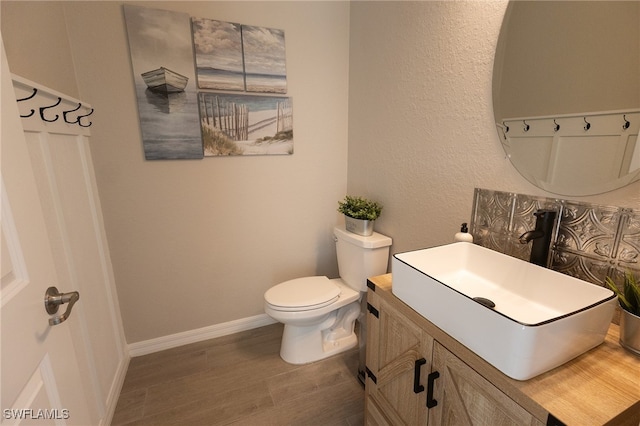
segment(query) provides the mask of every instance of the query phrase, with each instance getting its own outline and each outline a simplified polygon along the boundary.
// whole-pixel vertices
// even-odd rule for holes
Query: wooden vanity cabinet
[[[439,403],[429,411],[429,425],[544,425],[540,421],[448,350],[436,342],[433,355],[433,369],[439,373],[439,377],[436,381],[433,399]]]
[[[501,372],[429,321],[392,294],[392,274],[369,278],[367,330],[365,422],[369,425],[521,425],[640,426],[640,357],[622,348],[619,342],[619,326],[612,324],[603,343],[559,367],[525,381],[514,380]]]
[[[366,365],[367,369],[365,413],[365,424],[372,425],[543,425],[538,420],[438,342],[419,325],[403,314],[371,289],[368,293],[367,337]]]
[[[389,304],[379,299],[376,294],[370,291],[368,297],[366,369],[367,376],[365,385],[366,401],[366,423],[372,425],[383,425],[387,424],[398,425],[418,425],[427,423],[426,392],[424,385],[431,366],[431,357],[434,339],[423,331],[418,325],[408,320]]]

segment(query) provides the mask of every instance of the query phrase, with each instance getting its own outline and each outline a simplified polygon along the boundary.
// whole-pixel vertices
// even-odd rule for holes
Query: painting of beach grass
[[[247,92],[287,93],[285,42],[284,31],[280,30],[254,26],[242,25],[242,33],[246,86]]]
[[[193,59],[190,24],[190,18],[188,14],[128,5],[123,5],[130,49],[145,159],[150,160],[175,159],[203,159],[202,139],[200,132],[198,106]]]
[[[244,91],[245,87],[244,76],[244,68],[242,50],[242,44],[241,25],[232,23],[202,18],[192,18],[193,40],[197,73],[198,87],[202,89],[229,90]]]
[[[204,92],[200,92],[198,97],[199,101],[204,156],[278,155],[288,155],[293,154],[293,133],[292,102],[291,98],[282,97]]]

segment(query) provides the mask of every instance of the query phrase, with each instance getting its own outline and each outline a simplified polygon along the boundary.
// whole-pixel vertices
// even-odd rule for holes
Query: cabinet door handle
[[[425,358],[420,358],[415,361],[414,366],[414,379],[413,390],[416,394],[421,392],[425,390],[424,386],[420,384],[420,376],[421,366],[423,365],[427,362]]]
[[[433,398],[434,386],[435,381],[440,375],[438,371],[434,371],[428,375],[427,393],[426,404],[427,408],[432,408],[438,405],[438,401]]]

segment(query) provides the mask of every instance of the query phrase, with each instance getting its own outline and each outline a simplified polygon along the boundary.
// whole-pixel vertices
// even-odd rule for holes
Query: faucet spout
[[[553,235],[556,213],[554,210],[539,210],[534,213],[536,217],[536,225],[535,229],[523,233],[519,238],[520,243],[526,244],[532,241],[531,253],[530,258],[530,262],[540,266],[547,267],[551,242]]]
[[[544,233],[541,231],[531,230],[533,231],[528,231],[522,234],[519,238],[520,243],[522,244],[526,244],[535,239],[540,238],[544,236]]]

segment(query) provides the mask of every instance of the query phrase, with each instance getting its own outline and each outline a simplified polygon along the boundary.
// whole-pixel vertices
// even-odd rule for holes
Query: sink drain
[[[482,297],[474,297],[473,300],[489,308],[495,308],[496,305],[495,304],[492,300]]]

